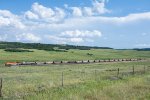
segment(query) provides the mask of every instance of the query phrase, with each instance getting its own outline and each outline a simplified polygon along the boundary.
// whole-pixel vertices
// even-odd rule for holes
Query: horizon
[[[42,44],[55,45],[61,45],[68,46],[66,45],[71,46],[80,46],[93,48],[92,47],[104,48],[118,50],[133,50],[136,49],[134,50],[139,49],[150,49],[150,48],[114,48],[106,46],[105,47],[97,46],[83,45],[78,45],[64,44],[55,44],[45,43],[41,43],[35,42],[37,43],[33,42],[15,42],[17,43],[30,44],[30,43],[33,44]],[[1,44],[1,42],[12,43],[16,43],[12,41],[0,41]]]
[[[84,1],[78,0],[71,0],[73,1],[65,0],[60,1],[58,0],[27,0],[25,1],[15,0],[12,2],[8,0],[0,0],[0,41],[31,43],[56,44],[78,45],[83,46],[87,46],[108,47],[118,49],[150,48],[150,28],[149,30],[150,22],[150,0],[143,0],[139,1],[135,0],[128,0],[124,1],[116,0],[88,0]]]

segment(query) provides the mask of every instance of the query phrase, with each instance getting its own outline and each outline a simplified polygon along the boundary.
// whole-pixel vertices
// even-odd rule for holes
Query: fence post
[[[95,82],[97,77],[96,69],[95,72]]]
[[[135,72],[134,67],[133,65],[133,76]]]
[[[118,67],[117,73],[117,77],[119,77],[119,73],[120,69]]]
[[[3,86],[2,82],[3,82],[2,78],[0,78],[0,97],[2,97],[2,86]]]
[[[144,64],[144,74],[146,72],[146,68]]]
[[[64,85],[64,75],[62,71],[62,88]]]
[[[63,61],[59,62],[62,63],[63,63]]]

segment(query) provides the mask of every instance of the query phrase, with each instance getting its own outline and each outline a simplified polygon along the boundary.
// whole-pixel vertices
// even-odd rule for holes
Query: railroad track
[[[142,59],[138,58],[139,59],[112,59],[98,60],[89,60],[75,61],[58,61],[44,62],[9,62],[5,63],[5,66],[9,67],[18,66],[40,66],[53,65],[57,65],[72,64],[83,64],[98,63],[102,63],[106,62],[104,63],[108,62],[106,63],[117,62],[130,62],[139,61],[143,61],[146,59]]]

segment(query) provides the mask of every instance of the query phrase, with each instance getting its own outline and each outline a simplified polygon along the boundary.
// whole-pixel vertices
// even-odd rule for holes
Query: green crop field
[[[35,52],[7,52],[0,48],[0,78],[3,78],[2,96],[0,99],[13,100],[42,100],[40,99],[47,100],[121,100],[119,99],[126,100],[149,100],[150,98],[150,51],[123,50],[94,49],[90,50],[68,50],[68,52],[64,52],[48,51],[31,49]],[[110,62],[91,64],[81,64],[59,65],[37,66],[12,67],[4,67],[4,63],[9,61],[58,61],[65,60],[69,61],[74,60],[83,60],[106,59],[110,59],[117,58],[144,58],[145,61],[136,62],[138,61],[130,62]],[[93,55],[88,55],[87,53],[91,54]]]

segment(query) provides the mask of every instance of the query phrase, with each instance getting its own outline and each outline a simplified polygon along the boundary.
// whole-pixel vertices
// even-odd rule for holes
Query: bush
[[[22,49],[14,48],[8,48],[10,49],[6,49],[3,51],[10,52],[32,52],[34,51]]]
[[[87,53],[87,55],[92,56],[94,54]]]

